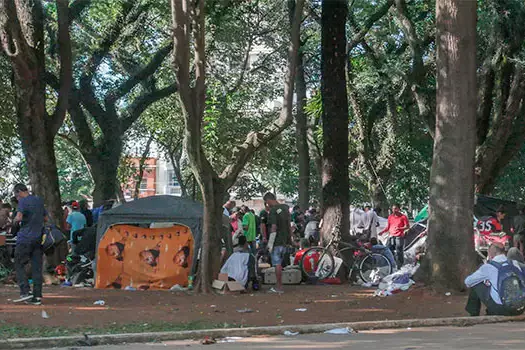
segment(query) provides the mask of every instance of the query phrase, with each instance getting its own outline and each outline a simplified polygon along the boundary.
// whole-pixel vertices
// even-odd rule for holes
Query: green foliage
[[[90,197],[94,187],[94,184],[89,171],[83,158],[79,151],[70,143],[59,137],[55,138],[55,152],[57,164],[61,197],[63,201],[78,200],[82,199],[86,197]]]

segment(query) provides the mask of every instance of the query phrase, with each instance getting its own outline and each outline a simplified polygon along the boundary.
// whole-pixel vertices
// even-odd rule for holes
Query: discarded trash
[[[226,337],[218,341],[220,343],[233,343],[235,342],[244,339],[241,337]]]
[[[105,301],[103,300],[99,300],[97,302],[96,300],[93,304],[93,305],[97,305],[104,306],[105,305]]]
[[[365,283],[361,286],[368,288],[373,287],[373,283],[372,282],[368,282],[366,283]]]
[[[407,330],[411,330],[413,328],[409,327],[408,326]]]
[[[308,310],[305,308],[298,308],[294,310],[297,312],[305,312]]]
[[[444,294],[447,296],[451,296],[452,295],[451,292],[448,292]]]
[[[243,309],[237,310],[238,313],[252,313],[253,311],[252,309],[247,308]]]
[[[73,284],[69,281],[66,281],[60,286],[65,287],[71,287],[72,285]]]
[[[295,336],[299,335],[299,332],[293,332],[286,330],[288,331],[284,331],[284,335],[287,336]]]
[[[126,286],[124,289],[124,290],[129,291],[136,291],[137,289],[131,286]]]
[[[358,332],[354,330],[351,328],[347,327],[345,328],[338,328],[326,331],[323,333],[328,334],[340,335],[356,333]]]
[[[188,289],[183,287],[178,284],[175,285],[170,288],[170,291],[185,291]]]
[[[208,336],[204,337],[201,341],[201,344],[204,345],[209,345],[217,343],[215,339]]]
[[[210,305],[211,308],[216,308],[218,306],[214,305]]]
[[[50,318],[46,311],[44,310],[42,310],[42,318],[47,319],[49,319]]]

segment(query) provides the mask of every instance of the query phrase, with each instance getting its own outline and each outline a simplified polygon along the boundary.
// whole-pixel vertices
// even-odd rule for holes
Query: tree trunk
[[[62,214],[57,169],[54,148],[54,137],[63,120],[64,110],[61,103],[61,112],[54,115],[48,115],[46,109],[45,71],[44,34],[44,11],[40,2],[24,1],[12,1],[1,0],[0,5],[0,37],[3,50],[10,59],[14,75],[16,107],[18,130],[27,164],[32,191],[43,199],[52,219],[60,227],[62,223]],[[63,20],[59,24],[64,41],[61,54],[67,54],[68,36],[68,26],[63,27]],[[59,3],[59,15],[60,19],[67,15],[67,4],[64,14],[64,3]],[[68,89],[67,84],[63,84],[63,92]],[[68,74],[66,66],[62,64],[62,69]],[[59,103],[64,101],[59,96]]]
[[[371,189],[371,196],[372,204],[374,208],[379,208],[381,211],[381,215],[382,217],[386,217],[388,216],[388,212],[389,206],[388,200],[380,185],[376,183],[373,183]]]
[[[180,164],[180,157],[178,157],[179,160],[176,160],[176,157],[173,152],[168,152],[168,155],[174,169],[175,177],[177,178],[177,182],[178,182],[181,189],[181,196],[183,197],[187,197],[188,195],[187,187],[181,171]]]
[[[296,144],[298,155],[299,170],[298,203],[302,210],[307,210],[309,206],[310,166],[310,158],[307,134],[308,130],[307,125],[307,117],[305,111],[307,88],[305,79],[305,75],[303,63],[303,55],[301,50],[298,55],[298,60],[296,80],[297,111],[296,114]]]
[[[204,175],[204,178],[198,181],[203,195],[204,210],[203,225],[203,231],[201,245],[201,258],[199,270],[199,276],[197,280],[197,289],[201,292],[206,293],[210,293],[210,281],[218,276],[220,268],[221,239],[224,233],[222,229],[223,207],[222,209],[223,199],[226,193],[220,180],[212,175]]]
[[[47,129],[45,121],[47,116],[45,112],[45,91],[41,79],[33,79],[35,80],[25,82],[26,86],[17,86],[16,93],[17,105],[18,127],[27,164],[32,191],[43,199],[54,223],[61,227],[62,225],[62,211],[57,170],[54,148],[54,138]],[[39,77],[36,71],[34,77]]]
[[[333,238],[339,240],[349,238],[349,194],[348,151],[348,106],[345,69],[346,65],[346,35],[345,28],[348,9],[347,1],[322,1],[321,33],[321,88],[323,111],[323,171],[322,181],[323,191],[323,224],[321,230],[324,243]]]
[[[120,187],[117,177],[118,168],[122,149],[122,144],[119,138],[115,137],[113,141],[108,140],[102,143],[101,147],[97,148],[98,154],[94,155],[85,155],[87,160],[90,165],[95,186],[93,196],[94,206],[101,206],[105,200],[116,199],[117,195],[116,189]]]
[[[437,96],[436,125],[434,145],[434,152],[430,184],[429,254],[429,280],[434,287],[460,290],[464,288],[463,279],[476,268],[476,262],[473,244],[474,164],[476,138],[476,108],[477,104],[476,87],[476,11],[477,3],[473,1],[451,0],[438,0],[436,5],[437,19]]]

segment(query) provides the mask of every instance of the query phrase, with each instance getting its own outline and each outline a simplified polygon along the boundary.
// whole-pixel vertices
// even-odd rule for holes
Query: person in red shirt
[[[404,241],[405,233],[409,228],[409,221],[406,215],[401,213],[399,204],[394,204],[392,207],[392,214],[388,218],[388,222],[386,228],[378,234],[383,235],[385,232],[389,232],[390,235],[389,239],[388,246],[392,251],[396,258],[396,262],[399,268],[403,265],[404,259]]]

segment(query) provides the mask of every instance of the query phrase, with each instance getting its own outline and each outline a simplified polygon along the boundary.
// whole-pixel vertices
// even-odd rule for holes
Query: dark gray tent
[[[97,246],[100,241],[106,232],[111,226],[121,224],[149,224],[153,222],[170,222],[184,225],[190,228],[192,233],[195,244],[194,251],[198,257],[202,234],[203,207],[200,203],[187,199],[179,197],[166,195],[147,197],[125,203],[108,211],[104,211],[99,218],[97,228]],[[192,275],[195,271],[197,259],[193,259]]]

